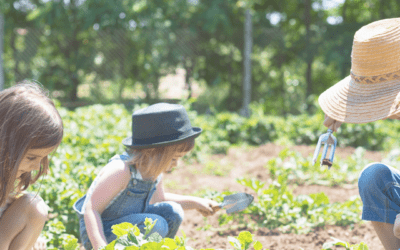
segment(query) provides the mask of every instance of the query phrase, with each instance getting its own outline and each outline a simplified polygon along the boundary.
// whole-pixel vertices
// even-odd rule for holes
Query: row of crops
[[[132,110],[127,110],[123,105],[96,105],[79,108],[73,111],[57,106],[65,126],[63,142],[51,158],[51,172],[46,177],[39,179],[39,183],[31,187],[31,192],[38,192],[51,208],[50,217],[42,234],[48,241],[48,249],[76,249],[79,236],[79,226],[77,217],[72,207],[75,201],[84,194],[99,171],[113,155],[123,152],[122,139],[129,135],[130,131]],[[363,156],[365,149],[359,148],[353,156],[346,159],[337,159],[330,171],[311,164],[311,159],[303,157],[298,153],[283,149],[279,156],[269,161],[265,167],[273,181],[269,186],[254,178],[240,178],[237,182],[252,189],[256,194],[255,201],[244,211],[231,215],[221,214],[218,220],[221,226],[247,222],[247,228],[256,230],[261,227],[273,229],[278,228],[284,232],[306,233],[313,228],[323,225],[349,225],[359,222],[362,203],[356,196],[343,203],[330,203],[328,197],[323,193],[295,196],[288,185],[295,183],[300,184],[314,184],[331,186],[356,183],[360,171],[367,163]],[[206,155],[226,152],[229,147],[242,144],[257,145],[272,142],[291,144],[315,144],[320,134],[327,130],[322,126],[323,114],[285,118],[269,116],[262,113],[256,105],[252,106],[252,116],[248,119],[232,113],[223,113],[204,115],[199,115],[186,104],[192,124],[203,128],[203,134],[196,141],[196,146],[192,153],[184,158],[188,161],[205,161]],[[400,126],[392,121],[381,121],[376,123],[356,126],[343,124],[338,133],[340,146],[366,145],[368,149],[388,150],[395,145],[400,130]],[[124,225],[114,230],[120,238],[106,249],[189,249],[184,238],[167,239],[145,238],[137,232],[134,226]],[[247,231],[237,237],[227,238],[235,249],[262,248]],[[202,196],[222,201],[222,197],[230,192],[219,193],[213,190],[207,190]],[[395,166],[400,153],[392,149],[385,160]],[[335,241],[329,244],[349,244],[339,241]],[[151,246],[146,247],[146,243],[155,243]],[[142,108],[138,106],[133,109]]]

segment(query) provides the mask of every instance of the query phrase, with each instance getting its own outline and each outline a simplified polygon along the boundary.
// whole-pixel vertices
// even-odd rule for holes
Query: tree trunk
[[[155,74],[155,78],[153,86],[154,96],[157,101],[159,100],[159,89],[160,79],[160,75],[157,71]]]
[[[284,77],[284,73],[283,66],[281,65],[279,66],[280,76],[280,83],[281,81],[280,90],[280,94],[281,104],[282,114],[285,118],[287,116],[285,104],[285,98],[286,94],[285,91],[286,89]]]
[[[342,10],[342,14],[343,22],[344,23],[347,21],[346,14],[347,9],[348,5],[348,0],[345,0],[343,4]]]
[[[77,19],[78,12],[76,7],[72,7],[71,9],[72,13],[72,22],[73,28],[71,40],[69,46],[69,50],[71,50],[72,58],[71,56],[68,60],[68,70],[71,76],[71,84],[72,82],[71,92],[69,93],[70,101],[75,102],[78,98],[77,94],[78,90],[79,82],[78,73],[77,75],[78,69],[77,64],[79,59],[79,55],[80,43],[78,39],[79,28],[78,25],[79,25]],[[77,1],[73,0],[71,2],[71,6],[76,6],[76,2]]]
[[[69,96],[70,100],[70,101],[74,102],[77,101],[77,94],[79,82],[77,75],[75,72],[70,73],[73,75],[71,76],[72,86],[71,91]]]
[[[0,13],[0,90],[1,92],[4,88],[4,83],[3,58],[3,50],[4,32],[4,28],[5,24],[4,21],[4,17],[2,13]]]
[[[341,73],[341,77],[342,79],[346,77],[349,73],[347,67],[346,60],[347,62],[346,52],[348,52],[344,49],[342,49],[341,51],[340,49],[340,54],[343,59],[342,58]],[[348,6],[348,0],[345,0],[343,4],[342,10],[342,14],[343,22],[341,23],[345,24],[347,20],[347,16],[346,13]]]
[[[187,60],[187,58],[183,59],[185,60],[184,62],[186,74],[185,75],[185,84],[187,85],[189,94],[188,95],[187,99],[193,98],[192,97],[192,84],[190,80],[192,76],[193,66],[191,61],[188,65]]]
[[[252,41],[252,16],[249,8],[245,11],[245,15],[244,38],[244,66],[243,89],[243,102],[241,110],[241,115],[246,117],[250,116],[249,106],[251,99],[251,63]]]
[[[15,32],[12,32],[11,34],[10,45],[13,52],[13,58],[15,62],[14,69],[14,76],[15,82],[18,82],[22,79],[19,79],[20,75],[19,68],[19,63],[16,46],[15,45],[16,36]]]
[[[125,88],[126,82],[128,80],[124,79],[121,78],[119,81],[118,96],[119,103],[120,101],[122,104],[123,100],[123,92]]]
[[[310,30],[311,18],[311,0],[305,0],[305,5],[304,20],[306,27],[306,35],[305,39],[306,47],[306,62],[307,66],[306,75],[306,101],[308,98],[312,93],[312,68],[313,56],[312,51],[313,49],[310,43],[310,38],[311,34]],[[310,103],[307,103],[307,111],[310,111],[311,107]]]
[[[385,17],[384,7],[385,7],[384,5],[386,0],[380,0],[379,7],[379,15],[380,19],[384,19]]]

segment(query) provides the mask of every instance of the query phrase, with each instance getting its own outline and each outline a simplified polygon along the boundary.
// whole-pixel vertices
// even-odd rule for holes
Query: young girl
[[[157,232],[163,237],[174,238],[183,219],[183,209],[196,209],[206,217],[216,212],[210,207],[218,205],[215,201],[206,199],[163,192],[162,173],[169,171],[177,165],[177,160],[194,148],[194,140],[201,132],[200,128],[192,127],[186,112],[182,105],[159,103],[134,112],[132,116],[132,136],[123,140],[123,144],[127,147],[126,153],[114,156],[110,161],[100,172],[89,189],[88,193],[74,204],[74,208],[78,213],[80,221],[81,240],[86,249],[98,249],[106,245],[117,237],[112,234],[111,226],[124,222],[135,224],[144,232],[144,222],[146,217],[158,220],[152,232]]]
[[[39,177],[48,171],[48,155],[55,150],[62,140],[63,132],[63,126],[61,118],[52,102],[44,91],[38,84],[25,82],[0,92],[0,243],[1,249],[45,249],[45,243],[42,239],[37,241],[47,218],[47,206],[41,198],[35,194],[22,193],[31,184],[35,183]]]

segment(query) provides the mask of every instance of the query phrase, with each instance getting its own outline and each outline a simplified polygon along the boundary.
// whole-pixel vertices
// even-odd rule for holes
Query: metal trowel
[[[216,206],[211,207],[214,211],[218,211],[220,209],[224,208],[228,214],[236,212],[243,210],[251,204],[254,199],[255,198],[251,195],[246,193],[238,193],[226,196],[225,196],[222,203]]]

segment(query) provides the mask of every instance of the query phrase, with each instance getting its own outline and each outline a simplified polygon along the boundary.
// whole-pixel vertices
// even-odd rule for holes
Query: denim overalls
[[[144,222],[146,217],[157,220],[152,232],[157,232],[163,237],[173,238],[176,234],[183,219],[184,214],[181,205],[175,202],[162,202],[151,205],[149,203],[158,183],[161,179],[161,174],[155,182],[143,180],[136,178],[137,174],[136,168],[132,165],[129,165],[132,174],[129,182],[126,188],[118,195],[110,203],[101,215],[105,237],[108,243],[109,243],[117,238],[112,232],[111,226],[124,222],[128,222],[138,226],[142,233],[144,233]],[[80,235],[82,243],[87,250],[93,249],[88,237],[83,217],[86,195],[81,198],[73,205],[73,209],[78,213],[80,228]],[[112,157],[109,162],[116,160],[120,160],[125,161],[129,159],[128,153]]]
[[[396,215],[400,213],[400,172],[398,169],[382,163],[376,162],[368,165],[364,168],[360,174],[358,182],[359,192],[363,203],[362,220],[374,221],[393,224],[395,223]]]

